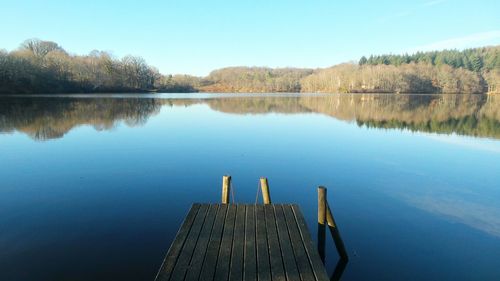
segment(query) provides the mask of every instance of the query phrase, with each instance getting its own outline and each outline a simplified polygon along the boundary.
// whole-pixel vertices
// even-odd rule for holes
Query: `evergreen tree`
[[[368,61],[366,57],[364,56],[363,55],[359,61],[359,65],[363,65],[367,64]]]
[[[471,62],[472,68],[473,71],[480,72],[483,66],[483,62],[481,58],[477,55],[473,55],[471,58]]]

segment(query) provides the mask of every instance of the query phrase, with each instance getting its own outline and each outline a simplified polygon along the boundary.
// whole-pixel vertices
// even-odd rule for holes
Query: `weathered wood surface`
[[[168,252],[156,278],[157,281],[198,280],[209,280],[274,281],[307,281],[324,281],[329,280],[324,267],[312,241],[303,216],[297,205],[291,204],[248,205],[206,204],[194,204],[188,214]]]

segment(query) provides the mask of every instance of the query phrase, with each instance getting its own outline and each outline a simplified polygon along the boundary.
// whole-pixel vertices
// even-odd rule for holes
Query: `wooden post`
[[[320,186],[319,188],[318,186],[318,252],[324,264],[325,260],[325,244],[326,228],[325,223],[327,219],[326,218],[326,212],[327,204],[326,200],[327,196],[327,191],[325,187]]]
[[[227,175],[223,176],[222,189],[222,204],[229,204],[230,198],[230,189],[231,181],[231,177],[232,176]]]
[[[266,204],[271,204],[271,199],[270,195],[268,182],[267,178],[263,177],[260,178],[260,182],[263,198],[263,203]]]
[[[330,208],[328,202],[326,205],[327,210],[326,211],[326,219],[333,239],[337,250],[341,258],[342,259],[346,261],[348,260],[348,256],[344,244],[337,226]]]

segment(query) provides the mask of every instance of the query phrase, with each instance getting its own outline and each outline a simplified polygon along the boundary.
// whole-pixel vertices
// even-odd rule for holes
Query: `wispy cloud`
[[[380,22],[388,22],[388,21],[400,18],[406,17],[415,13],[419,12],[419,10],[438,5],[443,3],[447,1],[448,0],[433,0],[422,3],[418,6],[404,10],[400,12],[394,13],[390,15],[382,17],[377,20]]]
[[[422,4],[423,7],[428,7],[438,5],[447,1],[448,0],[436,0],[432,1],[429,1]]]
[[[396,19],[405,17],[410,15],[415,11],[409,10],[405,10],[407,11],[400,11],[402,12],[392,14],[388,16],[384,16],[377,19],[378,22],[383,23]]]
[[[492,30],[494,31],[481,32],[468,35],[460,37],[452,38],[420,46],[415,47],[408,50],[408,52],[412,53],[418,51],[427,51],[447,49],[462,49],[480,46],[483,45],[494,45],[500,43],[500,30]]]

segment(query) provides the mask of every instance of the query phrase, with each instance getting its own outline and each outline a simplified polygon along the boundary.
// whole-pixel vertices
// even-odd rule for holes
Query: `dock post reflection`
[[[326,230],[326,225],[325,225],[327,218],[326,210],[327,206],[326,198],[327,192],[325,187],[320,186],[318,189],[318,234],[317,232],[318,238],[318,251],[322,261],[325,263],[325,250]]]
[[[331,234],[334,241],[335,246],[341,258],[348,261],[348,257],[346,249],[342,239],[337,225],[334,219],[332,212],[328,203],[326,203],[326,217],[329,229]]]
[[[335,246],[340,257],[343,262],[347,263],[348,259],[347,251],[346,250],[337,225],[334,218],[330,207],[327,201],[327,191],[325,187],[319,185],[318,190],[318,252],[324,264],[325,262],[325,253],[326,247],[325,243],[326,237],[326,224],[327,224],[334,242]],[[337,267],[340,265],[338,263]]]
[[[344,272],[348,262],[348,260],[343,258],[340,258],[336,265],[336,266],[330,278],[330,281],[337,281],[341,280],[341,278]]]

